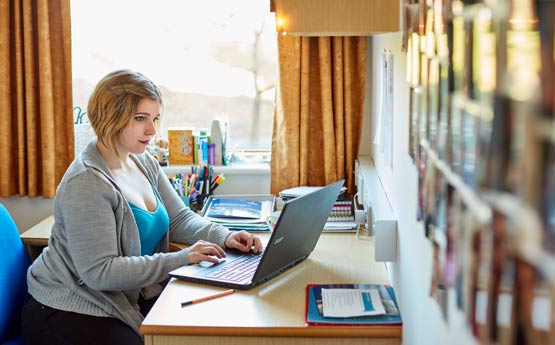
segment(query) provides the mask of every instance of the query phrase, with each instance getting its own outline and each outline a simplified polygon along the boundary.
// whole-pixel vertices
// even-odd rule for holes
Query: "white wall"
[[[368,80],[370,85],[367,91],[369,106],[365,112],[365,130],[370,130],[372,135],[362,138],[361,149],[371,148],[371,153],[377,170],[398,222],[398,235],[397,260],[387,265],[398,296],[403,319],[403,345],[420,344],[424,345],[443,344],[460,345],[475,344],[464,322],[462,313],[455,310],[454,301],[450,301],[449,323],[445,321],[437,303],[429,297],[429,292],[432,268],[432,244],[425,238],[423,228],[416,220],[417,190],[417,171],[408,153],[409,131],[409,88],[405,80],[406,68],[405,53],[401,51],[401,33],[394,33],[368,37]],[[380,149],[372,143],[379,113],[382,82],[382,52],[386,48],[394,53],[393,165],[392,169],[384,166],[384,159]]]

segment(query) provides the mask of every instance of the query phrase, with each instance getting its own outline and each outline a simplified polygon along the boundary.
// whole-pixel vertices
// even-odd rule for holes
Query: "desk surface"
[[[48,243],[48,238],[50,237],[52,225],[54,224],[54,219],[53,215],[51,215],[21,234],[20,236],[22,240],[25,245],[35,245],[39,246],[41,245],[46,246]]]
[[[310,283],[363,283],[388,284],[388,277],[385,264],[373,262],[373,242],[355,239],[354,234],[345,234],[325,233],[321,237],[313,253],[303,262],[292,269],[253,289],[246,291],[238,291],[232,295],[181,308],[180,302],[208,295],[224,290],[222,288],[184,282],[175,279],[170,282],[141,326],[141,333],[146,334],[223,336],[298,337],[343,337],[400,338],[402,326],[372,326],[368,327],[336,326],[315,326],[309,327],[305,325],[305,286]]]
[[[140,327],[145,337],[146,344],[176,344],[185,339],[192,343],[217,344],[222,339],[227,339],[225,344],[232,343],[227,337],[231,336],[241,343],[266,344],[262,339],[268,339],[268,344],[287,343],[295,343],[299,339],[308,340],[302,343],[339,344],[340,338],[348,344],[362,343],[367,344],[378,344],[401,343],[402,326],[305,326],[305,286],[310,283],[361,283],[388,284],[389,280],[385,264],[375,262],[373,240],[356,240],[354,233],[323,233],[314,251],[306,260],[290,270],[251,290],[239,291],[232,295],[181,308],[180,302],[201,297],[225,290],[222,288],[184,282],[172,279]],[[46,246],[53,221],[52,215],[22,234],[21,238],[27,246]],[[258,234],[263,238],[269,234]],[[278,338],[286,341],[275,342]]]

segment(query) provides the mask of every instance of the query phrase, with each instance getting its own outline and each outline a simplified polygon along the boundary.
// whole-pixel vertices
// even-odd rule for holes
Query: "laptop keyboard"
[[[238,282],[242,282],[250,279],[253,275],[261,259],[262,255],[247,255],[238,258],[234,260],[226,265],[208,274],[207,277],[213,278],[224,279],[229,281]]]

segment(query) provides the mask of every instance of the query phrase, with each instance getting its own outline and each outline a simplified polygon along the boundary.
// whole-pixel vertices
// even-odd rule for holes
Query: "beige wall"
[[[20,232],[25,231],[45,218],[52,214],[53,199],[35,198],[13,196],[8,198],[0,198],[0,203],[6,207],[12,216]]]

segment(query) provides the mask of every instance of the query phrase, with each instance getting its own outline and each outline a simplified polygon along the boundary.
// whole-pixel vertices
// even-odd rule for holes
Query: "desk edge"
[[[330,337],[357,338],[361,337],[378,338],[402,338],[402,325],[380,326],[317,326],[295,327],[261,327],[257,328],[232,326],[228,327],[177,326],[156,326],[143,324],[140,329],[142,335],[177,335],[200,336],[238,336],[291,337]]]

